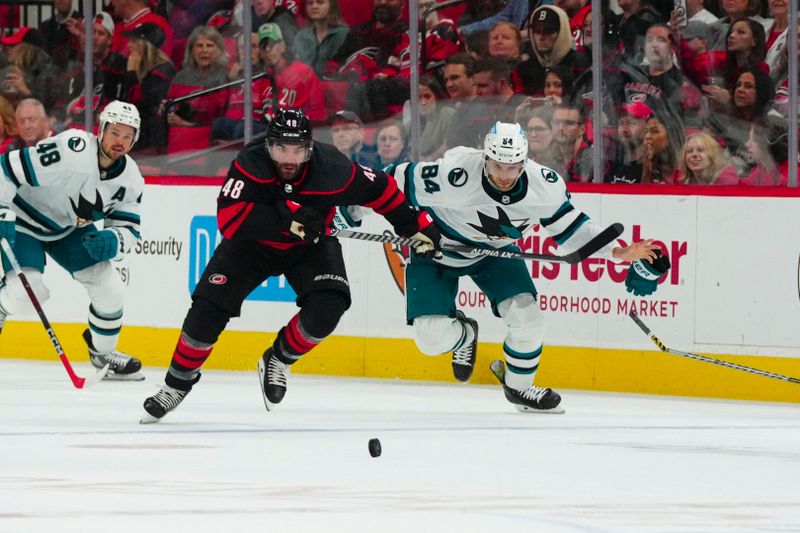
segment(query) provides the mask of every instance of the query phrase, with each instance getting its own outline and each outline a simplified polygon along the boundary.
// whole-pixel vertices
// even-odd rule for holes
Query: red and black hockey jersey
[[[255,141],[242,150],[232,164],[218,198],[218,228],[224,238],[236,240],[255,240],[274,249],[285,250],[308,244],[289,231],[293,213],[302,207],[310,207],[320,212],[330,226],[337,206],[358,205],[370,208],[387,219],[399,235],[410,236],[433,223],[428,213],[413,210],[393,178],[382,171],[355,164],[331,145],[314,142],[311,159],[303,166],[297,179],[292,183],[281,181],[262,141]]]

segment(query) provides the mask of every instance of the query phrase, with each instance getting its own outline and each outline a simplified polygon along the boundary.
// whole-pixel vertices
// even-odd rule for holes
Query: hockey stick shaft
[[[508,259],[535,260],[553,262],[560,262],[572,264],[579,263],[610,243],[620,235],[624,228],[621,224],[615,223],[605,229],[599,234],[577,250],[562,256],[550,254],[545,254],[518,252],[487,248],[476,247],[465,245],[442,244],[442,250],[473,254]],[[375,234],[346,230],[335,230],[331,235],[347,238],[377,242],[399,244],[414,247],[420,242],[414,239],[395,236],[391,234]]]
[[[37,296],[35,294],[27,278],[19,264],[13,251],[10,245],[6,239],[2,237],[0,244],[5,255],[21,282],[48,335],[51,342],[55,350],[67,372],[75,388],[81,389],[92,384],[94,380],[87,385],[86,379],[78,376],[75,372],[60,343],[50,323],[45,314]]]
[[[658,347],[663,352],[717,365],[758,375],[769,378],[776,379],[796,384],[800,384],[800,379],[750,367],[713,358],[693,353],[676,350],[669,348],[660,341],[632,310],[628,315],[639,327]]]

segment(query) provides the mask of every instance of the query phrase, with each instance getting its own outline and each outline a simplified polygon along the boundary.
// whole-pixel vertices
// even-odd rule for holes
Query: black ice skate
[[[258,362],[259,380],[266,409],[271,412],[275,405],[281,402],[286,392],[287,384],[287,379],[290,371],[289,366],[280,361],[274,354],[274,350],[271,346],[264,353]]]
[[[464,327],[472,330],[473,335],[473,339],[471,343],[466,343],[452,352],[452,365],[454,377],[459,381],[466,382],[471,378],[476,360],[477,354],[478,332],[478,324],[476,320],[466,317],[464,313],[460,310],[456,312],[456,318]]]
[[[94,367],[101,369],[108,364],[109,369],[104,379],[121,381],[125,380],[132,381],[141,381],[146,378],[140,371],[142,366],[140,360],[116,350],[106,353],[101,353],[96,351],[91,341],[91,335],[88,328],[83,333],[83,338],[88,347],[90,360]]]
[[[168,413],[175,409],[183,400],[190,391],[179,390],[165,384],[156,394],[146,399],[143,404],[145,411],[140,420],[140,424],[156,423]]]
[[[504,392],[507,400],[513,404],[520,412],[530,412],[560,414],[564,413],[564,409],[559,406],[561,399],[560,395],[556,392],[549,388],[543,388],[532,385],[523,391],[516,390],[510,387],[505,384],[505,366],[502,361],[496,360],[491,363],[490,368],[493,373],[503,386]]]

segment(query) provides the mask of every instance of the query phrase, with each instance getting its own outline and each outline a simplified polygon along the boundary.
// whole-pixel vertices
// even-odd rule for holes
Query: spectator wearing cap
[[[10,102],[4,97],[0,96],[0,154],[8,152],[8,147],[18,139],[17,134],[15,111]]]
[[[125,76],[127,69],[127,59],[120,54],[110,50],[115,27],[112,17],[106,12],[99,12],[95,17],[93,25],[93,59],[94,69],[93,80],[94,86],[92,107],[97,115],[108,102],[124,98],[125,84]],[[67,108],[68,121],[74,124],[83,122],[83,116],[86,103],[83,96],[84,88],[84,55],[82,54],[77,58],[69,62],[67,73],[67,84],[68,98],[70,102]],[[78,24],[82,31],[75,33],[79,40],[81,49],[84,48],[85,35],[82,30],[82,25]]]
[[[294,14],[289,11],[284,5],[276,5],[276,0],[252,0],[252,28],[259,28],[266,23],[272,23],[277,25],[280,29],[283,41],[289,50],[294,50],[292,48],[298,29]]]
[[[114,13],[122,19],[116,26],[112,46],[112,51],[127,55],[129,50],[127,46],[131,31],[143,24],[150,24],[159,27],[163,34],[159,47],[167,57],[171,57],[174,45],[173,32],[169,22],[162,16],[152,12],[148,4],[148,0],[110,0],[114,9]],[[141,143],[137,142],[137,149]]]
[[[208,26],[197,26],[188,38],[183,66],[173,79],[167,97],[169,99],[181,97],[206,88],[219,86],[228,82],[227,57],[222,36],[215,27]],[[220,91],[192,99],[171,110],[166,110],[168,124],[172,127],[210,127],[214,119],[223,115],[228,91]],[[170,138],[179,131],[170,129]],[[205,139],[207,147],[208,138],[206,135]]]
[[[15,113],[15,118],[17,127],[18,139],[9,145],[7,151],[17,150],[21,148],[33,146],[43,139],[55,135],[50,126],[50,120],[42,103],[34,98],[27,98],[18,103]]]
[[[3,96],[10,98],[15,102],[27,98],[37,98],[51,114],[61,115],[64,103],[63,72],[52,61],[50,57],[43,48],[44,40],[41,33],[36,29],[29,27],[23,27],[14,34],[0,39],[0,43],[6,47],[9,65],[0,71],[0,81],[2,85]]]
[[[73,0],[52,0],[53,16],[41,22],[38,28],[43,37],[44,43],[43,47],[58,67],[64,70],[69,62],[77,58],[80,47],[70,31],[70,24],[77,22],[80,17],[79,13],[72,9]]]
[[[644,149],[644,138],[647,119],[652,115],[652,111],[644,102],[632,102],[618,107],[617,143],[610,170],[603,179],[607,183],[640,183],[643,171]]]
[[[687,185],[738,185],[740,178],[735,167],[731,163],[719,143],[710,134],[703,132],[698,132],[688,136],[678,158],[680,172],[675,183]]]
[[[364,144],[365,133],[363,123],[356,113],[346,110],[340,110],[335,113],[331,120],[331,130],[332,144],[352,161],[358,164],[369,167],[375,167],[378,155],[376,146]]]
[[[280,27],[275,23],[267,23],[259,26],[259,42],[260,54],[269,78],[258,80],[254,85],[254,91],[263,91],[264,110],[265,114],[271,115],[273,106],[283,108],[301,108],[311,121],[321,122],[327,119],[327,114],[322,96],[322,88],[319,78],[309,66],[292,58],[283,39]]]
[[[547,69],[560,65],[568,67],[575,79],[588,68],[587,56],[572,49],[573,43],[567,15],[562,9],[554,6],[541,6],[533,11],[529,19],[528,33],[533,52],[532,56],[516,67],[515,72],[522,85],[522,92],[529,95],[541,95],[544,87],[544,81]]]
[[[689,22],[702,22],[708,25],[711,25],[719,20],[717,16],[705,8],[705,0],[686,0],[686,16]],[[708,44],[710,47],[710,39]]]
[[[162,102],[166,97],[172,80],[177,72],[174,65],[161,48],[166,38],[159,25],[144,23],[126,32],[125,36],[128,41],[128,50],[127,69],[125,77],[125,100],[137,106],[141,117],[141,133],[134,150],[163,147],[164,139],[163,126],[159,111]]]
[[[310,66],[320,77],[325,73],[326,65],[335,55],[346,39],[349,32],[349,28],[343,18],[338,0],[305,0],[304,5],[305,14],[311,24],[297,33],[294,43],[294,51],[296,59]]]

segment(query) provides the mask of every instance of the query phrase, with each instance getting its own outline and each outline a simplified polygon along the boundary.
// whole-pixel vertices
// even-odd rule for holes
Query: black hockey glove
[[[290,228],[291,232],[298,236],[306,242],[318,242],[319,238],[325,234],[325,224],[322,215],[317,211],[311,208],[306,207],[302,207],[292,215],[292,220]]]
[[[414,252],[419,256],[426,259],[438,259],[442,258],[441,243],[441,234],[438,228],[435,224],[430,224],[429,226],[413,235],[411,238],[421,242],[414,247]]]

